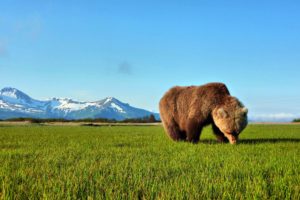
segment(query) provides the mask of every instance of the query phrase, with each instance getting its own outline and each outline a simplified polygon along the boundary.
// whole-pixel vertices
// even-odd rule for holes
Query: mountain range
[[[159,114],[148,111],[143,109],[132,107],[128,103],[124,103],[113,97],[108,97],[99,101],[89,102],[76,101],[68,98],[54,98],[47,100],[37,100],[32,98],[23,92],[15,88],[7,87],[0,90],[0,119],[4,119],[24,117],[37,118],[57,118],[70,119],[101,118],[121,120],[132,118],[139,118],[149,116],[152,114],[154,115],[156,119],[159,119]]]

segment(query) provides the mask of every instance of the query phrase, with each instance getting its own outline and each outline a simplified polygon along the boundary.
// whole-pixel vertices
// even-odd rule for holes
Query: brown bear
[[[247,115],[248,111],[240,101],[236,97],[231,96],[225,84],[221,83],[209,83],[201,86],[194,86],[184,87],[176,86],[167,91],[160,101],[159,106],[161,119],[165,130],[170,138],[176,141],[187,141],[197,143],[199,140],[202,128],[208,124],[212,124],[213,131],[219,142],[230,142],[232,145],[236,143],[241,132],[247,125]]]

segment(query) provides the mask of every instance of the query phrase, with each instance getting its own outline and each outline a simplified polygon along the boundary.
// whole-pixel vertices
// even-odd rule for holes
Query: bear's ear
[[[248,112],[248,110],[245,106],[242,110],[243,113],[247,114]]]
[[[219,117],[222,118],[227,118],[228,116],[227,112],[222,108],[219,108],[217,111]]]

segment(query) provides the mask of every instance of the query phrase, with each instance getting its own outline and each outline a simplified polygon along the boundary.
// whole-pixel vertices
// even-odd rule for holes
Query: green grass
[[[182,142],[178,143],[170,141],[164,134],[162,127],[156,126],[75,127],[67,126],[14,126],[0,127],[0,199],[300,199],[300,125],[250,125],[241,135],[241,140],[239,145],[220,144],[216,143],[210,129],[205,129],[201,137],[201,142],[197,145]]]

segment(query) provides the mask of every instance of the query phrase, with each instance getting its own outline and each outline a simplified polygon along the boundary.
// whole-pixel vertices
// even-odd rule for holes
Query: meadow
[[[192,144],[181,142],[173,142],[166,137],[161,126],[45,126],[41,125],[7,126],[1,125],[0,130],[0,199],[300,199],[300,125],[249,125],[241,135],[239,145],[221,144],[217,143],[209,127],[204,130],[199,144]]]

